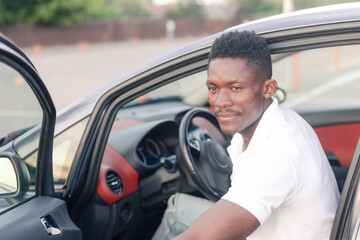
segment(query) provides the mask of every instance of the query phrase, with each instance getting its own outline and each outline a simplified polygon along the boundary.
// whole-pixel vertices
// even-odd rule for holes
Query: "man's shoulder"
[[[293,143],[291,142],[303,141],[304,138],[318,138],[315,134],[313,129],[305,119],[301,117],[298,113],[293,110],[289,108],[279,106],[279,110],[280,116],[277,121],[273,128],[270,132],[270,136],[274,138],[278,141],[283,141],[286,145]]]

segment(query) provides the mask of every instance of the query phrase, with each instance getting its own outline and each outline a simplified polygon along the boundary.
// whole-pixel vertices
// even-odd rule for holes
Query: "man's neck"
[[[250,126],[240,133],[242,135],[244,146],[244,150],[246,150],[255,131],[258,124],[259,123],[262,116],[262,113],[261,116],[253,123]]]
[[[273,102],[271,98],[266,101],[264,105],[264,107],[262,112],[258,119],[245,129],[241,132],[240,133],[242,136],[244,144],[244,150],[246,150],[250,142],[261,119],[263,115],[266,110],[271,104]]]

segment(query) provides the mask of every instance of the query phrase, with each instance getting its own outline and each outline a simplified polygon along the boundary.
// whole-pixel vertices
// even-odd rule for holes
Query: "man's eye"
[[[233,85],[232,90],[237,91],[241,90],[244,88],[239,86],[234,86]]]
[[[211,92],[216,92],[217,88],[215,87],[208,87],[208,90]]]

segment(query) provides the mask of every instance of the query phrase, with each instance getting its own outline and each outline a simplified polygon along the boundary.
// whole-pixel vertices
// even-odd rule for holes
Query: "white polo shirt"
[[[246,239],[256,239],[266,240],[271,239],[277,240],[286,239],[312,239],[316,240],[329,239],[331,229],[339,199],[339,193],[335,177],[319,141],[311,126],[294,111],[278,106],[277,100],[273,97],[273,102],[264,113],[246,150],[242,152],[243,146],[243,140],[239,132],[235,134],[228,149],[229,154],[233,163],[233,171],[230,189],[222,198],[235,203],[246,209],[256,217],[262,225]]]

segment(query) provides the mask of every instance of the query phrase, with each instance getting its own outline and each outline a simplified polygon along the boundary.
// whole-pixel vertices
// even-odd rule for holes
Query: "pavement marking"
[[[336,77],[333,79],[324,84],[317,87],[309,91],[303,95],[290,100],[284,102],[284,106],[290,107],[291,108],[309,101],[318,96],[337,87],[342,86],[344,85],[360,79],[360,70],[357,70],[350,73],[346,74],[342,76]]]

